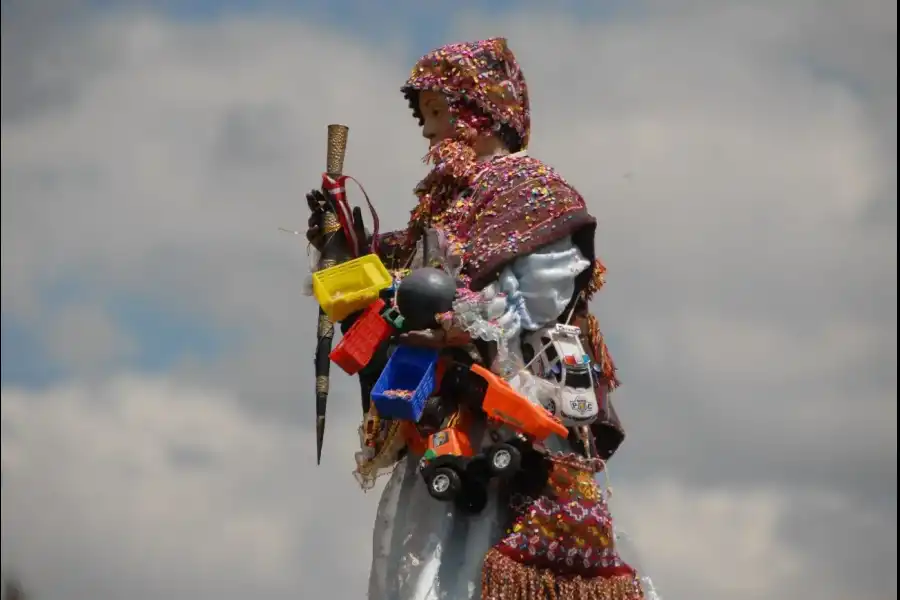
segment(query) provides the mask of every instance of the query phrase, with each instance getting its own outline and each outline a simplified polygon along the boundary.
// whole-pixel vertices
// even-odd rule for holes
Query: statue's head
[[[488,153],[499,145],[510,153],[525,149],[530,131],[530,114],[526,82],[518,65],[504,38],[493,38],[487,40],[447,45],[430,52],[416,63],[408,80],[402,90],[432,147],[451,143],[464,144],[474,149],[477,155]]]
[[[410,92],[415,95],[416,105],[416,112],[421,124],[423,137],[429,140],[429,145],[433,146],[446,139],[452,138],[455,134],[454,122],[447,96],[440,92],[427,90],[420,92]]]

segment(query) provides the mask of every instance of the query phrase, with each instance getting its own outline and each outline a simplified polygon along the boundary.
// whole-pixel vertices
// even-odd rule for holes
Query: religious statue
[[[446,45],[426,54],[415,66],[401,91],[430,146],[426,158],[433,168],[415,188],[416,202],[406,229],[359,239],[358,249],[370,248],[401,284],[389,296],[408,325],[387,341],[381,358],[411,348],[434,352],[442,376],[415,421],[384,416],[366,399],[385,362],[376,360],[362,371],[365,416],[361,425],[356,477],[366,488],[380,475],[390,476],[378,506],[368,600],[490,600],[508,599],[652,600],[652,584],[620,558],[605,491],[596,481],[625,437],[610,396],[618,384],[616,369],[588,302],[603,286],[605,269],[594,251],[595,220],[581,195],[557,171],[527,153],[531,118],[525,77],[504,38]],[[327,234],[320,215],[313,215],[307,237],[320,250]],[[403,285],[423,299],[422,284],[445,291],[426,301],[402,301]],[[492,410],[480,405],[488,388],[496,391]],[[403,283],[405,275],[437,270],[419,278],[424,284]],[[323,203],[322,192],[309,195],[311,207]],[[439,446],[452,442],[456,450],[442,453]],[[345,334],[357,315],[340,324]],[[367,233],[350,222],[358,237]],[[484,476],[466,475],[477,467]],[[514,404],[525,397],[529,406]]]

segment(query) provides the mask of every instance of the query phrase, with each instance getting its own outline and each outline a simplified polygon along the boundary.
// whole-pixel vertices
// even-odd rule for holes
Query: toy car
[[[485,483],[492,477],[508,477],[514,475],[520,467],[522,458],[521,440],[515,438],[510,442],[496,442],[477,454],[473,452],[468,433],[457,425],[451,425],[429,437],[427,450],[421,462],[421,471],[431,495],[439,500],[453,500],[463,489],[463,485],[466,480],[478,479]]]
[[[594,370],[595,366],[582,344],[580,327],[557,324],[528,335],[523,339],[522,346],[524,360],[529,363],[537,356],[532,368],[535,375],[558,383],[558,388],[555,398],[545,400],[546,407],[568,426],[589,425],[597,419],[600,408],[595,389]]]
[[[569,434],[567,428],[557,417],[545,408],[533,403],[515,390],[503,379],[480,365],[471,365],[471,371],[485,380],[487,386],[481,406],[490,421],[507,426],[528,438],[543,442],[554,433],[564,438]]]
[[[492,477],[512,477],[519,472],[525,454],[539,451],[534,447],[535,442],[542,442],[552,434],[567,436],[568,431],[562,423],[542,407],[535,404],[519,394],[501,378],[481,366],[472,365],[469,370],[485,384],[481,408],[490,422],[513,430],[513,435],[506,440],[494,431],[493,443],[475,453],[469,432],[472,422],[469,410],[463,406],[451,417],[444,428],[428,437],[427,448],[420,462],[420,469],[431,496],[442,501],[454,500],[469,512],[478,512],[483,509],[487,500],[486,485]]]

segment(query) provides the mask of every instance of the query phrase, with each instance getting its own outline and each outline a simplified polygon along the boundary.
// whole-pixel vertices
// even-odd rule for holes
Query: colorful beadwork
[[[551,597],[575,597],[596,600],[643,600],[645,596],[639,576],[632,567],[621,560],[615,548],[615,533],[605,497],[594,479],[595,473],[603,467],[602,462],[569,455],[553,455],[547,484],[541,497],[520,499],[512,506],[516,517],[506,536],[487,554],[483,568],[482,597],[491,600],[507,597],[526,598],[530,600]]]
[[[512,527],[496,549],[501,553],[521,563],[539,568],[546,568],[562,574],[575,574],[588,577],[634,574],[633,570],[620,559],[615,549],[612,519],[604,496],[593,479],[595,469],[586,462],[581,464],[575,459],[554,461],[547,487],[543,496],[536,499],[520,499],[513,508],[517,515]]]
[[[480,41],[450,44],[432,51],[421,58],[413,68],[403,91],[415,90],[420,91],[429,90],[443,93],[451,102],[464,103],[471,102],[490,118],[489,122],[471,124],[478,128],[489,125],[495,131],[503,124],[509,125],[520,135],[523,147],[527,147],[530,130],[530,110],[526,83],[522,72],[505,39],[499,37]]]
[[[476,136],[496,132],[503,124],[514,129],[526,147],[530,131],[530,113],[527,85],[517,61],[503,38],[447,45],[428,53],[417,63],[403,89],[404,93],[431,90],[445,94],[458,132],[454,139],[443,140],[431,148],[425,160],[435,166],[415,189],[420,201],[413,211],[407,230],[407,244],[411,246],[426,227],[440,229],[447,240],[450,250],[463,257],[464,275],[476,288],[494,275],[499,267],[518,256],[527,254],[585,227],[595,227],[595,220],[588,214],[583,197],[557,173],[539,160],[520,154],[477,163],[472,145]],[[593,258],[593,247],[582,249]]]
[[[500,267],[519,256],[525,255],[586,227],[595,228],[595,220],[590,215],[580,194],[554,170],[537,159],[522,155],[512,155],[489,161],[478,174],[468,193],[456,195],[452,198],[430,195],[423,199],[413,213],[409,228],[412,233],[428,227],[442,230],[451,251],[462,254],[465,274],[477,285],[495,277]],[[592,253],[593,248],[584,248],[583,253]]]

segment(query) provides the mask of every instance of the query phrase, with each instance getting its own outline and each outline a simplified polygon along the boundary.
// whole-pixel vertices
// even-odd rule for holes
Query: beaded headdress
[[[454,115],[460,118],[470,116],[468,125],[478,128],[482,134],[488,130],[498,133],[503,126],[507,126],[518,134],[522,150],[527,146],[530,130],[530,110],[526,82],[516,59],[505,39],[499,38],[445,45],[428,53],[417,62],[402,90],[411,99],[415,93],[428,90],[442,93],[446,96],[451,107],[451,111],[462,112],[465,105],[477,107],[481,115]],[[413,105],[413,110],[418,117],[418,107]]]
[[[480,41],[450,44],[431,51],[417,62],[402,90],[415,116],[423,123],[418,104],[418,94],[425,91],[442,93],[447,100],[451,119],[455,127],[455,135],[431,147],[423,160],[434,168],[417,186],[415,191],[420,200],[413,212],[407,234],[410,242],[433,216],[442,212],[447,201],[467,186],[478,167],[474,145],[478,135],[496,135],[505,140],[513,138],[518,151],[526,147],[530,132],[530,111],[526,83],[519,65],[504,38],[493,38]]]

